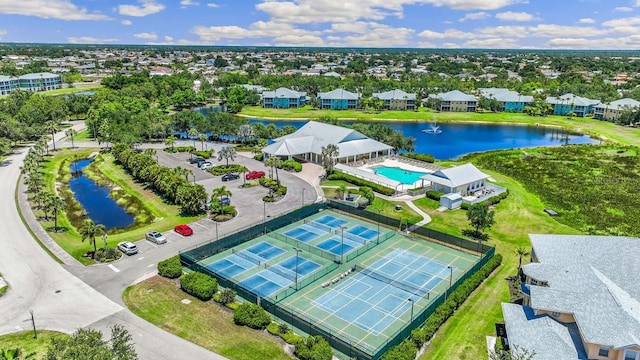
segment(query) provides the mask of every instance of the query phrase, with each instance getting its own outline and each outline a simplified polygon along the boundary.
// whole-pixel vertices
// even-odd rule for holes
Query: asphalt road
[[[169,154],[159,150],[164,145],[150,144],[146,146],[158,148],[158,160],[161,165],[192,168],[196,183],[204,185],[209,194],[214,187],[225,185],[232,191],[232,204],[238,209],[238,216],[233,220],[218,224],[208,219],[203,219],[191,225],[194,230],[194,236],[184,237],[172,231],[164,232],[168,239],[167,244],[157,245],[142,239],[136,242],[141,252],[133,256],[124,256],[118,261],[108,265],[80,266],[77,262],[69,261],[64,265],[57,264],[36,242],[22,223],[15,206],[14,195],[21,164],[27,148],[9,157],[0,168],[0,217],[5,225],[0,237],[0,271],[11,287],[7,294],[0,298],[0,334],[29,329],[31,325],[29,311],[33,309],[37,327],[70,333],[81,327],[89,327],[100,330],[108,336],[110,326],[117,323],[125,326],[133,336],[139,359],[225,359],[220,356],[160,329],[136,316],[125,308],[121,296],[125,288],[157,273],[156,267],[158,262],[176,254],[182,250],[221,238],[226,234],[251,226],[259,226],[265,218],[277,216],[305,203],[316,202],[317,196],[314,187],[297,177],[284,171],[278,172],[282,183],[288,187],[288,194],[276,203],[265,204],[259,199],[268,192],[263,187],[241,188],[242,179],[226,182],[188,163],[188,154]],[[247,157],[239,156],[232,162],[242,164],[253,170],[267,170],[262,163]],[[47,237],[46,233],[34,219],[29,222],[37,234]],[[96,146],[95,142],[76,142],[75,147]],[[64,134],[57,134],[57,147],[71,145],[60,141]],[[82,129],[83,123],[76,123],[75,128]],[[222,144],[209,144],[218,150]],[[43,239],[43,243],[51,243],[50,239]]]

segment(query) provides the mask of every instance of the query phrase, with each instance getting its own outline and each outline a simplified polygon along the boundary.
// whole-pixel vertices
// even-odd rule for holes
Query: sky
[[[640,49],[640,0],[210,0],[0,0],[0,42],[72,43],[77,44],[128,44],[276,46],[406,48],[559,49]]]

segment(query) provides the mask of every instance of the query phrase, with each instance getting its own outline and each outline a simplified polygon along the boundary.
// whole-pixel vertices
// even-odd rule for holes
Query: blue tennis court
[[[207,268],[224,277],[229,279],[257,266],[258,265],[234,254],[233,254],[217,261],[206,266]]]
[[[342,242],[340,237],[335,236],[331,238],[316,245],[320,249],[327,251],[339,256],[343,254],[346,254],[358,247],[362,245],[362,243],[355,242],[346,238]]]
[[[278,247],[270,244],[266,242],[261,242],[245,250],[248,251],[266,260],[272,259],[284,253],[286,251]]]
[[[302,225],[283,233],[287,236],[298,240],[304,242],[308,242],[317,238],[322,235],[312,230],[314,228],[304,225]]]
[[[263,270],[242,281],[239,284],[253,293],[262,297],[266,297],[275,293],[281,289],[291,284],[293,281],[271,271]]]
[[[312,302],[312,304],[329,313],[346,321],[351,322],[362,329],[375,335],[382,333],[387,327],[399,318],[405,317],[406,322],[410,321],[407,311],[412,303],[427,295],[434,288],[448,275],[450,270],[448,265],[427,257],[402,249],[396,249],[371,265],[357,272]]]
[[[356,226],[350,228],[345,232],[358,236],[367,240],[371,240],[377,237],[379,233],[375,230],[369,228],[365,226],[360,225],[356,225]]]
[[[344,225],[348,223],[348,221],[343,219],[340,219],[330,215],[325,215],[321,217],[314,220],[315,222],[328,226],[332,228],[337,228]]]
[[[297,262],[298,276],[305,276],[311,273],[317,269],[321,267],[321,265],[316,263],[301,256],[299,256]],[[277,264],[281,267],[295,272],[296,266],[296,256],[292,256],[282,261]]]

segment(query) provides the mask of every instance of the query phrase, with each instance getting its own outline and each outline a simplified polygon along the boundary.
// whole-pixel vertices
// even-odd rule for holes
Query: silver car
[[[136,245],[131,242],[126,241],[128,242],[119,242],[117,246],[120,251],[127,255],[133,255],[138,253],[138,249]]]
[[[163,244],[167,242],[167,241],[166,237],[162,234],[156,231],[153,231],[146,233],[146,237],[145,235],[146,240],[150,241],[157,244]]]

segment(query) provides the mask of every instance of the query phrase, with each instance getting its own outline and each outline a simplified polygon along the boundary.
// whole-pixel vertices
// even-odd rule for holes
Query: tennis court
[[[303,242],[308,242],[313,240],[323,235],[315,231],[311,227],[306,225],[301,226],[297,227],[286,232],[284,232],[284,235],[291,237]]]
[[[234,254],[233,254],[226,257],[215,262],[205,266],[207,268],[229,279],[241,274],[250,269],[257,267],[258,265]]]
[[[338,236],[334,236],[316,245],[320,249],[327,251],[339,256],[343,254],[346,254],[357,248],[363,244],[352,241],[348,239],[342,239]]]

